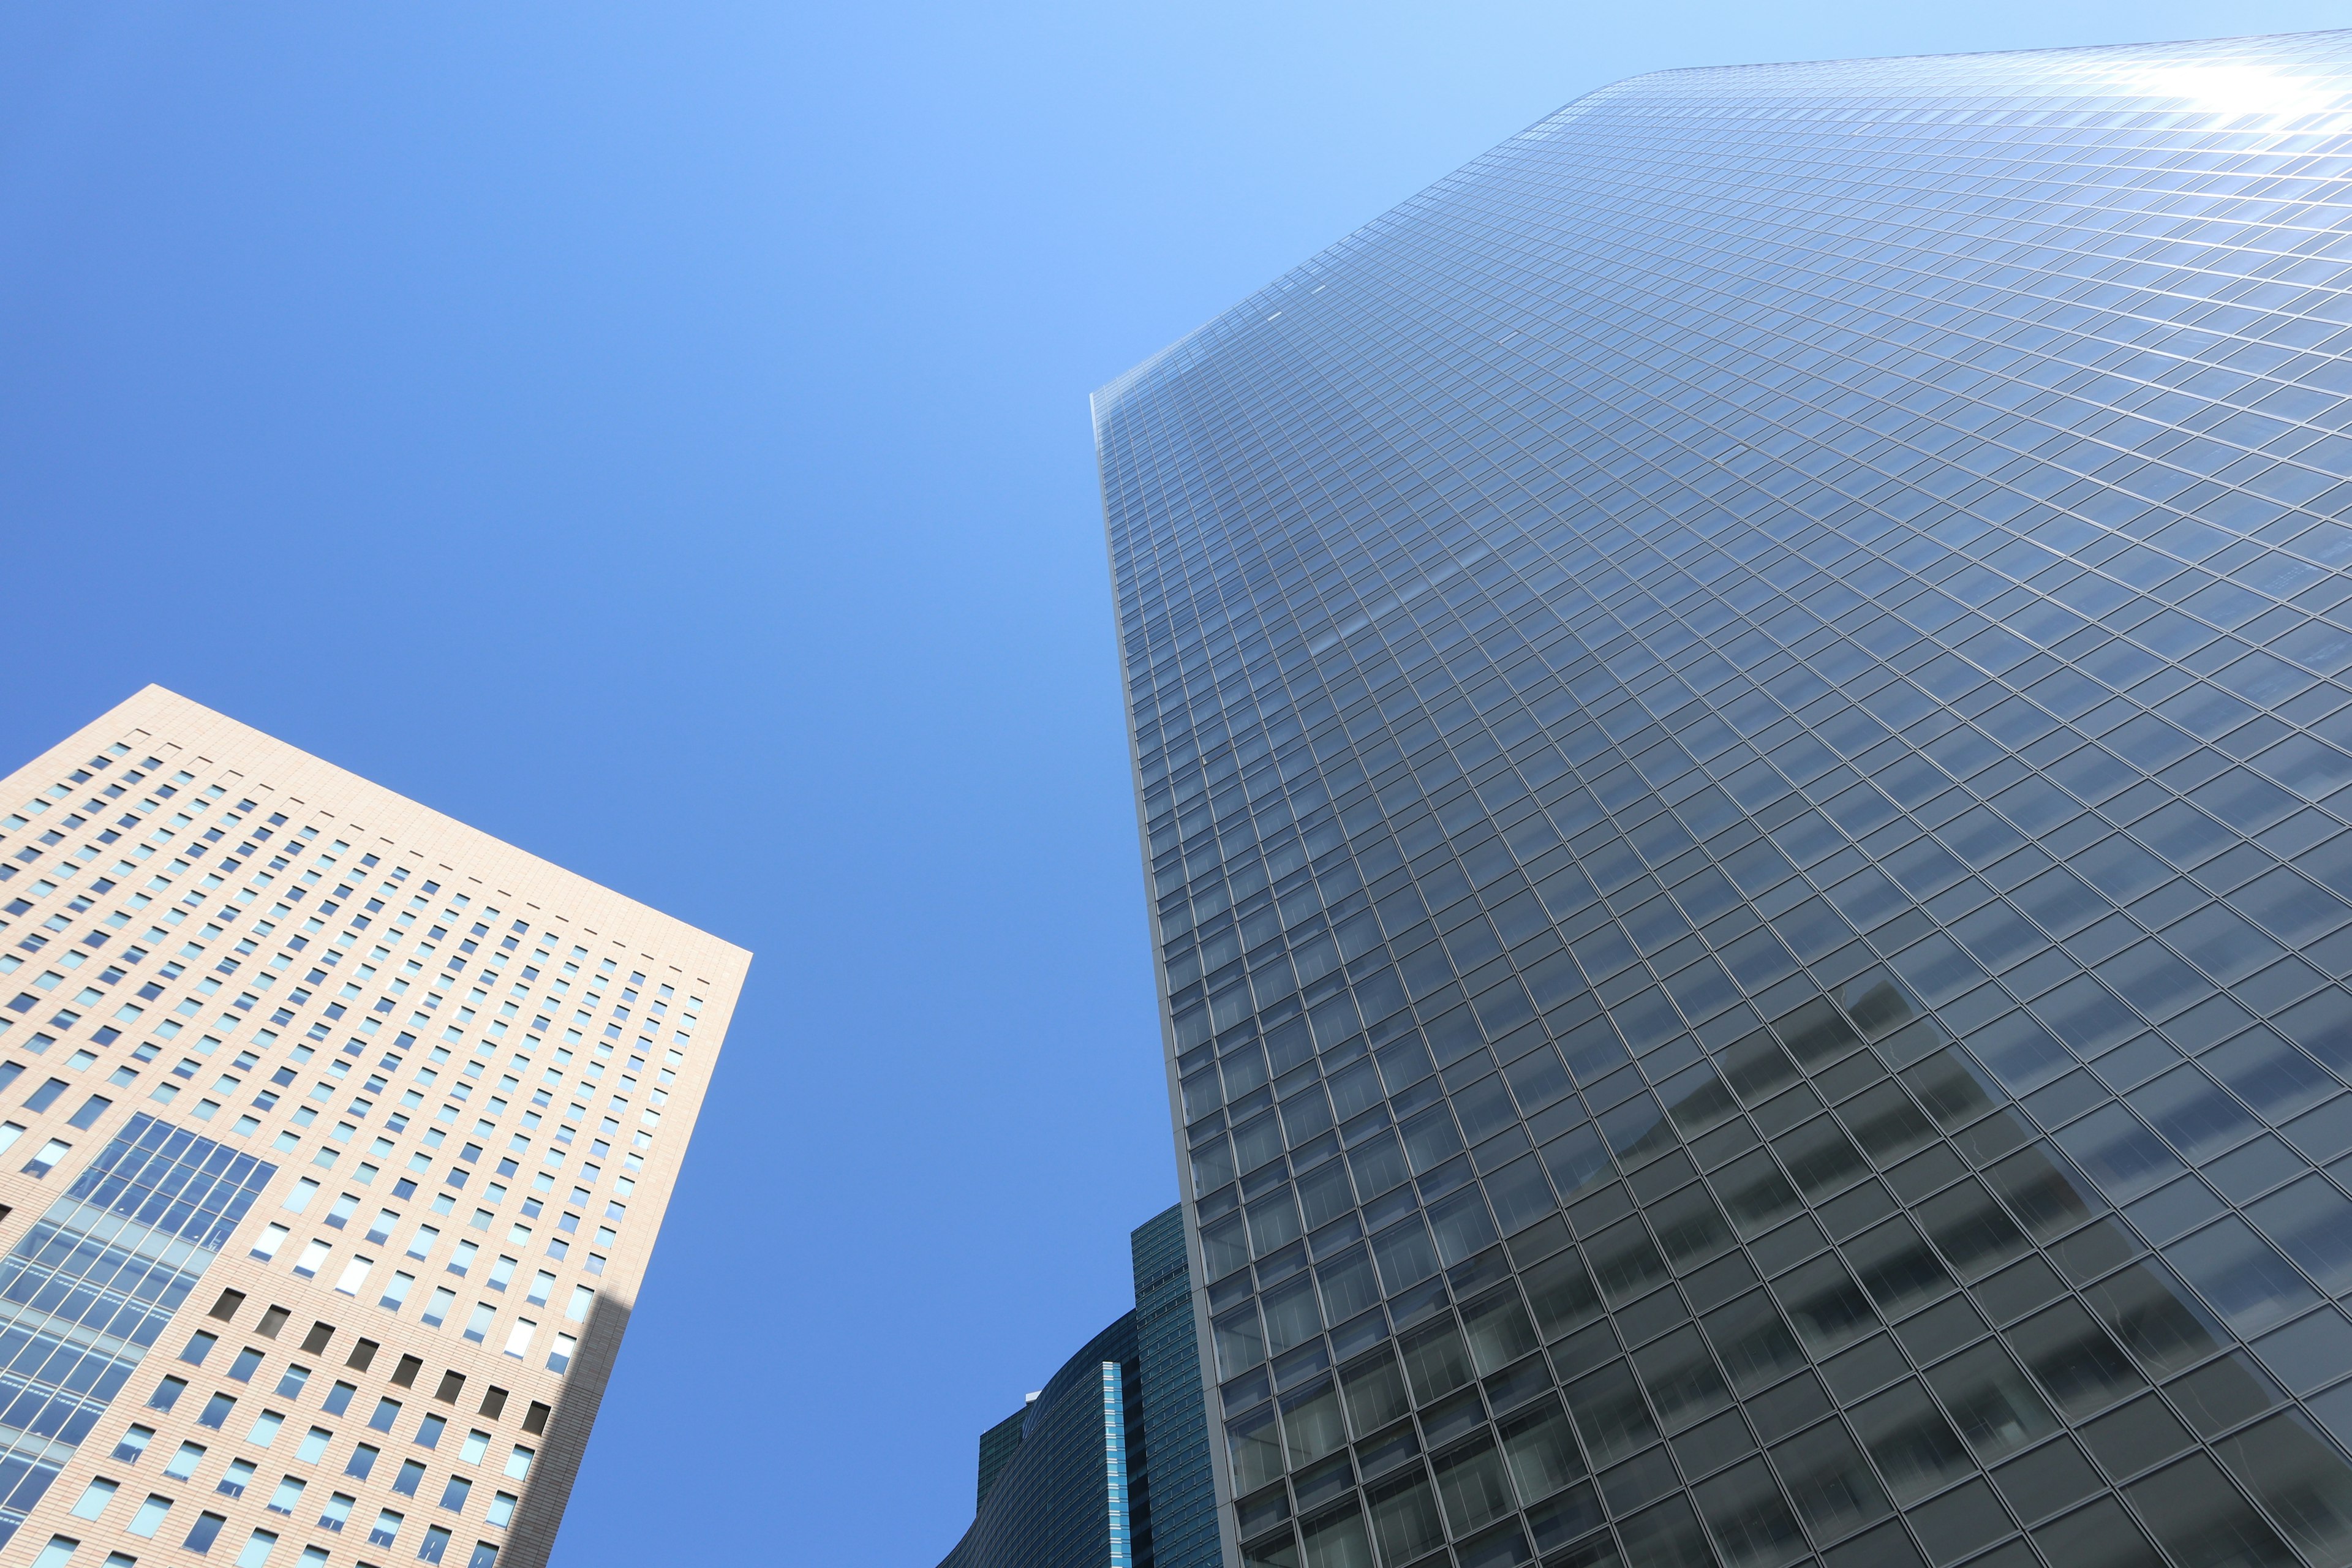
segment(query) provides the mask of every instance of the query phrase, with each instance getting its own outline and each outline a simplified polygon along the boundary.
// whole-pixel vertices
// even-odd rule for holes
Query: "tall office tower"
[[[536,1567],[547,1559],[748,960],[747,953],[153,686],[0,783],[0,1563],[76,1568],[207,1561],[240,1568]]]
[[[1087,1342],[1020,1409],[980,1436],[976,1518],[940,1568],[1217,1568],[1223,1562],[1194,1321],[1193,1294],[1181,1208],[1172,1206],[1131,1233],[1136,1305]]]
[[[2077,1567],[2352,1562],[2352,1325],[2332,1300],[2352,1286],[2352,688],[2350,488],[2352,34],[2280,39],[1660,73],[1583,97],[1322,253],[1098,394],[1097,425],[1204,1331],[1213,1340],[1218,1485],[1237,1561],[1259,1565],[1955,1563]]]

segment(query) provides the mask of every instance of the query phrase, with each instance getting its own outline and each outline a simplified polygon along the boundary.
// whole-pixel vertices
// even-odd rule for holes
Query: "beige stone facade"
[[[748,963],[749,953],[155,686],[148,688],[0,782],[0,1524],[15,1522],[0,1567],[197,1564],[538,1568],[547,1558]],[[52,1411],[83,1398],[79,1442],[16,1430],[39,1405],[32,1352],[16,1349],[61,1288],[37,1294],[44,1215],[99,1215],[106,1196],[66,1204],[72,1185],[145,1117],[273,1166],[219,1249],[179,1263],[202,1274],[145,1351],[105,1341],[131,1368],[90,1424],[93,1394],[67,1383]],[[22,1460],[58,1468],[37,1501],[28,1500]],[[35,1343],[92,1346],[91,1331],[66,1329]],[[150,1403],[168,1377],[186,1384],[167,1410]]]

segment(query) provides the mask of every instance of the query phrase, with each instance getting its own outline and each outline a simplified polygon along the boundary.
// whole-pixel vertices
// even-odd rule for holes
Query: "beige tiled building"
[[[0,1568],[215,1563],[224,1568],[388,1568],[420,1561],[460,1568],[535,1568],[547,1559],[750,958],[748,953],[162,689],[151,686],[0,783]]]

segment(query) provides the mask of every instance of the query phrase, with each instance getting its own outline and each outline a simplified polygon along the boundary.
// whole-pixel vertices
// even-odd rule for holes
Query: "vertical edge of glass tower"
[[[1150,1556],[1139,1552],[1136,1568],[1215,1568],[1223,1560],[1202,1384],[1192,1271],[1180,1204],[1153,1217],[1131,1234],[1140,1386],[1140,1417],[1145,1436],[1147,1517],[1140,1529]]]
[[[2352,1563],[2352,33],[1657,73],[1584,96],[1352,234],[1095,395],[1097,437],[1221,1523],[1244,1568],[1697,1568]]]

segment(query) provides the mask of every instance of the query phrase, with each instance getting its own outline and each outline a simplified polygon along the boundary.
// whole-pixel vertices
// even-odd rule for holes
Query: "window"
[[[356,1211],[360,1201],[356,1194],[347,1193],[339,1195],[331,1206],[324,1222],[334,1228],[343,1228]]]
[[[235,1498],[240,1498],[255,1474],[256,1467],[253,1462],[238,1458],[230,1464],[216,1486],[217,1492]]]
[[[313,1426],[309,1429],[296,1452],[298,1462],[316,1463],[324,1454],[332,1438],[332,1434],[328,1429]]]
[[[519,1500],[516,1495],[501,1491],[495,1494],[494,1499],[486,1515],[486,1521],[494,1527],[504,1528],[510,1522]]]
[[[425,1467],[420,1461],[409,1460],[404,1462],[393,1484],[393,1489],[401,1495],[415,1497],[425,1473]]]
[[[310,1369],[298,1364],[290,1364],[284,1372],[275,1390],[277,1395],[291,1399],[300,1397],[310,1373]]]
[[[278,1539],[275,1532],[257,1529],[252,1533],[236,1561],[236,1568],[266,1568]]]
[[[364,1238],[368,1244],[380,1245],[388,1240],[392,1231],[398,1222],[401,1215],[389,1209],[383,1209],[371,1226]]]
[[[273,1223],[268,1226],[257,1238],[250,1251],[252,1256],[266,1261],[272,1260],[290,1233],[287,1226]]]
[[[264,1358],[264,1352],[248,1347],[240,1352],[227,1373],[228,1377],[234,1381],[249,1382]]]
[[[301,1278],[314,1278],[323,1266],[331,1252],[330,1244],[322,1240],[313,1239],[308,1243],[294,1266],[293,1272]]]
[[[477,1541],[466,1568],[496,1568],[499,1548],[489,1542]],[[113,1568],[110,1563],[108,1568]]]
[[[404,1521],[404,1515],[388,1509],[381,1510],[368,1538],[370,1545],[388,1547],[394,1544],[401,1526]]]
[[[546,1305],[557,1279],[552,1273],[542,1270],[537,1273],[527,1297],[529,1303],[538,1306]]]
[[[348,1260],[334,1289],[340,1293],[355,1297],[373,1265],[373,1259],[361,1256],[355,1256]]]
[[[469,1465],[478,1465],[485,1456],[489,1440],[489,1434],[477,1429],[469,1431],[461,1447],[459,1457],[460,1462]]]
[[[33,1562],[32,1568],[64,1568],[79,1546],[79,1541],[59,1535],[53,1537]]]
[[[421,1315],[425,1326],[435,1328],[443,1326],[455,1305],[455,1292],[446,1288],[436,1288]]]
[[[380,1397],[374,1410],[369,1418],[368,1425],[373,1429],[388,1433],[392,1430],[397,1416],[402,1407],[400,1402],[388,1397]]]
[[[278,1413],[265,1410],[256,1419],[247,1439],[254,1446],[265,1448],[268,1447],[282,1426],[284,1417]]]
[[[505,1354],[520,1359],[526,1354],[537,1326],[532,1321],[518,1319],[510,1329],[505,1349]]]
[[[451,1538],[451,1532],[443,1526],[429,1526],[416,1555],[420,1561],[436,1564],[442,1562],[447,1545]]]
[[[346,1465],[345,1473],[361,1480],[367,1479],[380,1453],[379,1449],[368,1444],[359,1444]]]
[[[192,1477],[207,1450],[204,1446],[192,1442],[184,1442],[164,1471],[168,1478],[184,1480]]]
[[[546,1363],[549,1370],[559,1373],[566,1371],[577,1346],[577,1337],[567,1333],[558,1333]]]
[[[446,1271],[463,1277],[468,1273],[478,1255],[478,1245],[470,1241],[460,1241],[455,1247],[451,1258],[446,1266]]]
[[[37,1178],[44,1176],[70,1152],[70,1145],[57,1140],[50,1140],[22,1169]]]
[[[221,1428],[236,1404],[235,1399],[224,1394],[216,1393],[210,1398],[197,1419],[197,1425],[216,1429]]]
[[[218,1342],[215,1335],[200,1331],[194,1334],[181,1353],[180,1359],[184,1362],[200,1366]]]
[[[282,1478],[267,1506],[270,1511],[290,1516],[294,1515],[307,1485],[301,1480],[289,1475]]]
[[[126,1527],[127,1533],[144,1538],[152,1538],[173,1505],[172,1500],[159,1495],[149,1495]]]
[[[520,1480],[527,1479],[536,1451],[517,1444],[512,1449],[505,1466],[505,1473],[509,1478]]]
[[[323,1404],[325,1413],[333,1415],[340,1415],[345,1412],[357,1391],[355,1385],[346,1382],[337,1381],[330,1391]]]
[[[584,1285],[574,1286],[565,1314],[570,1321],[583,1321],[593,1305],[595,1294],[592,1289]]]
[[[155,1434],[153,1428],[134,1425],[128,1428],[115,1447],[112,1456],[115,1459],[127,1463],[136,1463],[143,1455]]]
[[[466,1341],[483,1343],[495,1318],[495,1308],[488,1303],[480,1303],[474,1308],[463,1334]]]
[[[414,1440],[416,1444],[430,1448],[436,1447],[446,1429],[446,1418],[436,1414],[427,1414],[421,1420]]]
[[[379,1303],[382,1307],[396,1311],[400,1310],[415,1282],[415,1276],[402,1271],[395,1271],[388,1281]]]
[[[467,1478],[452,1475],[446,1483],[439,1505],[444,1510],[462,1512],[469,1495],[472,1483]]]
[[[323,1510],[319,1522],[320,1527],[338,1533],[342,1531],[356,1500],[348,1494],[334,1493]]]
[[[90,1521],[100,1519],[118,1489],[118,1482],[100,1478],[92,1479],[70,1511],[72,1517]]]
[[[305,1212],[312,1198],[320,1189],[320,1183],[307,1177],[299,1179],[281,1205],[282,1209],[298,1214]]]
[[[436,1226],[421,1225],[408,1245],[406,1251],[407,1256],[421,1259],[428,1257],[440,1234]]]

